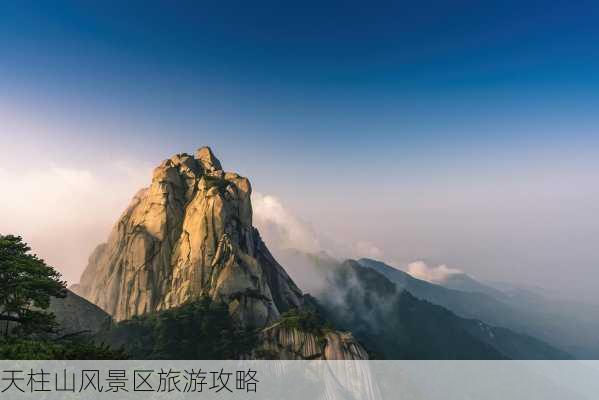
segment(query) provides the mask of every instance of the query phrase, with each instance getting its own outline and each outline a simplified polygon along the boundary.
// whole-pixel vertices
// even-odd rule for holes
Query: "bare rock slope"
[[[229,303],[231,313],[243,323],[261,327],[276,320],[281,312],[301,305],[301,292],[271,255],[252,224],[251,189],[249,180],[234,173],[225,173],[210,149],[205,146],[196,152],[195,157],[185,154],[176,155],[161,163],[154,171],[151,186],[139,191],[112,231],[107,243],[98,246],[89,259],[89,265],[82,276],[79,291],[81,295],[99,306],[118,320],[179,305],[202,294]]]
[[[262,340],[256,355],[257,358],[277,358],[297,360],[361,360],[368,359],[368,354],[349,332],[328,331],[321,334],[313,332],[303,331],[296,328],[284,327],[277,323],[265,329],[260,336]]]
[[[134,316],[174,307],[204,295],[226,303],[232,316],[244,326],[266,327],[275,323],[282,312],[303,306],[302,293],[271,254],[252,224],[251,187],[249,180],[235,173],[223,171],[221,164],[208,147],[202,147],[194,155],[178,154],[162,162],[154,171],[151,185],[139,191],[114,227],[107,242],[99,245],[90,256],[88,265],[82,276],[78,293],[110,314],[116,320],[125,320]]]
[[[56,317],[56,321],[59,327],[58,335],[62,336],[79,334],[83,333],[94,334],[107,327],[112,323],[111,317],[105,312],[95,305],[74,293],[73,291],[68,290],[65,298],[52,298],[49,309]]]

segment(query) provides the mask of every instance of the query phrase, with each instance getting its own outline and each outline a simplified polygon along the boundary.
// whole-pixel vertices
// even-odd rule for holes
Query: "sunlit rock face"
[[[107,312],[117,321],[178,306],[204,295],[228,305],[230,314],[243,326],[261,328],[259,349],[254,356],[281,359],[368,359],[367,354],[349,333],[330,331],[322,336],[281,327],[278,321],[282,313],[291,309],[304,307],[303,295],[285,271],[272,256],[252,223],[251,186],[248,179],[231,172],[224,172],[220,162],[208,147],[202,147],[194,155],[178,154],[164,161],[154,170],[151,185],[137,193],[114,227],[106,243],[100,244],[92,253],[79,285],[72,287],[76,292]]]
[[[114,227],[107,242],[99,245],[89,258],[89,263],[81,279],[78,293],[111,314],[115,320],[124,320],[133,316],[177,306],[189,300],[205,295],[228,304],[230,312],[244,325],[262,327],[276,321],[281,313],[293,307],[302,307],[302,294],[283,269],[272,256],[252,225],[251,186],[248,179],[231,172],[224,172],[219,161],[208,147],[202,147],[194,155],[178,154],[162,162],[154,171],[151,185],[137,193]]]
[[[367,353],[349,332],[329,331],[321,334],[303,331],[295,328],[283,327],[278,324],[274,324],[261,332],[261,345],[255,355],[258,358],[276,358],[302,360],[361,360],[368,359]]]

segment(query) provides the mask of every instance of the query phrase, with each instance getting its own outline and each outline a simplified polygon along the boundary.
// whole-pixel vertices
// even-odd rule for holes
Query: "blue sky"
[[[304,2],[295,5],[278,2],[143,2],[123,4],[72,2],[20,2],[0,5],[0,153],[6,177],[24,172],[23,157],[38,160],[26,168],[59,168],[83,172],[99,183],[111,163],[151,166],[171,154],[210,144],[228,168],[250,176],[256,191],[277,197],[292,212],[320,232],[352,242],[370,242],[379,249],[382,257],[400,264],[424,257],[493,280],[539,280],[539,284],[591,292],[595,288],[580,276],[597,273],[597,203],[599,72],[599,6],[594,2],[451,1],[409,2]],[[117,205],[136,190],[121,182],[123,194],[114,197]],[[64,264],[82,263],[75,258]]]

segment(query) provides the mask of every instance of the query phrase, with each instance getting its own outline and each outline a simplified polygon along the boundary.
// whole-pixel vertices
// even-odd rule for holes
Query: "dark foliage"
[[[51,297],[62,297],[66,296],[65,282],[60,280],[60,275],[57,271],[35,255],[30,253],[30,249],[20,236],[0,235],[0,321],[3,321],[3,335],[6,339],[10,335],[28,336],[32,334],[53,332],[55,328],[54,315],[45,311],[49,306]]]
[[[309,310],[291,309],[281,315],[281,319],[279,321],[280,326],[293,329],[297,329],[303,332],[311,333],[317,336],[322,337],[329,331],[334,329],[330,322],[326,321],[314,310]]]
[[[25,339],[12,337],[0,340],[0,359],[23,360],[95,360],[126,359],[127,355],[121,350],[114,350],[106,345],[99,345],[95,343],[89,338],[83,337],[60,340],[55,340],[47,338]]]
[[[140,316],[119,323],[97,336],[97,340],[108,344],[114,348],[124,348],[131,358],[136,359],[238,359],[249,353],[255,347],[257,340],[256,331],[240,328],[231,317],[225,304],[212,302],[207,296],[198,300],[188,303],[180,307],[170,309],[157,313]]]
[[[56,338],[56,323],[54,314],[47,312],[52,297],[66,297],[65,282],[60,280],[60,275],[57,271],[35,255],[30,253],[30,249],[20,236],[0,235],[0,319],[3,323],[0,341],[0,359],[122,359],[127,357],[122,351],[115,351],[106,346],[95,344],[90,338],[78,335],[68,338]]]

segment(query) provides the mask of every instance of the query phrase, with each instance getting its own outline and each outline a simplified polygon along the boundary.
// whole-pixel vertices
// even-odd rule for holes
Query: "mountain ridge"
[[[590,315],[576,315],[582,312],[571,307],[557,308],[563,305],[557,304],[526,301],[520,297],[512,298],[508,296],[493,297],[491,293],[473,292],[467,292],[445,287],[415,278],[403,271],[399,270],[380,261],[364,258],[359,260],[363,266],[375,269],[416,296],[447,308],[462,317],[478,319],[492,325],[506,328],[516,332],[537,338],[558,348],[564,352],[573,355],[578,358],[591,358],[599,356],[599,343],[596,338],[596,333],[599,328],[599,322],[587,321]],[[576,324],[578,328],[574,329],[572,324]],[[594,315],[599,315],[596,309]]]
[[[304,346],[288,337],[314,340],[296,328],[283,332],[275,325],[289,310],[304,309],[304,295],[270,252],[252,223],[251,186],[248,179],[233,172],[225,172],[220,162],[209,147],[201,147],[193,156],[185,153],[177,154],[163,161],[153,172],[150,186],[139,190],[114,227],[107,241],[97,246],[90,256],[88,264],[76,289],[80,295],[103,309],[118,322],[140,317],[151,325],[178,313],[179,309],[188,310],[194,302],[207,299],[216,306],[225,305],[232,319],[243,328],[263,330],[267,327],[272,334],[262,334],[262,346],[270,351],[277,349],[279,357],[290,357],[282,350],[294,348],[298,351]],[[333,333],[325,335],[323,347],[315,354],[301,354],[307,358],[346,357],[351,359],[367,357],[366,353],[350,336]],[[116,329],[127,330],[126,326],[119,323]],[[210,315],[212,311],[199,308],[204,312]]]
[[[486,324],[466,312],[489,304],[496,306],[485,293],[463,292],[434,285],[372,260],[349,260],[339,266],[331,259],[322,259],[322,263],[335,264],[334,275],[312,282],[331,290],[324,296],[317,289],[316,302],[302,292],[288,272],[274,257],[253,225],[250,181],[236,173],[224,171],[220,162],[209,147],[202,147],[192,155],[184,153],[173,155],[153,170],[151,185],[138,191],[113,228],[107,240],[93,250],[79,284],[73,287],[80,295],[110,314],[117,323],[116,332],[128,337],[131,327],[156,325],[177,315],[188,315],[198,301],[208,301],[218,307],[224,306],[239,328],[259,331],[260,342],[252,357],[257,358],[269,353],[272,357],[307,359],[322,358],[363,359],[369,356],[352,334],[376,347],[375,352],[386,353],[391,357],[410,358],[418,357],[475,359],[480,358],[517,358],[525,353],[531,358],[568,358],[534,338],[527,338],[509,330]],[[315,327],[311,317],[294,315],[295,310],[315,310],[338,327],[352,331],[344,333],[331,328]],[[346,305],[339,307],[337,296],[353,306],[355,315],[344,314]],[[369,286],[373,291],[351,292],[341,288]],[[391,321],[388,327],[371,323],[378,314],[379,319]],[[387,346],[382,348],[372,341],[381,331],[380,342]],[[449,306],[463,306],[462,314],[442,303],[449,301]],[[202,306],[196,309],[209,316],[213,311]],[[402,340],[396,341],[391,328],[396,329]]]

